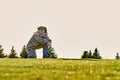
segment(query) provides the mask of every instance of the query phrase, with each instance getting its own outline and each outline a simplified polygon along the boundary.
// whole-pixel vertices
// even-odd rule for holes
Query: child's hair
[[[45,33],[47,33],[47,29],[48,28],[44,27]]]

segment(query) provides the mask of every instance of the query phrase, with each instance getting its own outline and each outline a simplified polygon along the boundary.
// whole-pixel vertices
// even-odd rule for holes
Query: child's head
[[[45,31],[45,33],[47,33],[47,29],[48,28],[44,27]]]

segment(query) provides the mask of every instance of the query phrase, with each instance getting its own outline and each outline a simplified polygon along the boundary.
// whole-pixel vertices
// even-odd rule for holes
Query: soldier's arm
[[[38,34],[40,33],[35,33],[33,36],[38,42],[43,43],[47,43],[49,41],[47,39],[43,38]]]

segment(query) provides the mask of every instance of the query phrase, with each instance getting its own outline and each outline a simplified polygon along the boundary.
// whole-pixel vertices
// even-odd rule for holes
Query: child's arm
[[[49,38],[47,33],[43,33],[45,34],[43,35],[46,40],[47,38],[48,43],[47,41],[48,46],[51,46],[52,40]]]
[[[45,38],[49,38],[47,33],[44,33],[43,36]]]

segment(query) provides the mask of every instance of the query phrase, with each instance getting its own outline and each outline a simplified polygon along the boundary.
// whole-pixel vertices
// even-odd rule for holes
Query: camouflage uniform
[[[45,38],[41,37],[41,35],[37,32],[36,31],[29,41],[27,45],[28,58],[36,58],[36,51],[34,50],[38,49],[43,48],[43,51],[44,55],[43,53],[44,57],[44,58],[48,58],[50,56],[47,45],[47,42],[51,42],[52,41],[48,38]]]

